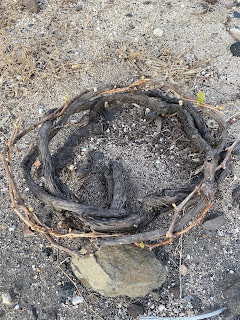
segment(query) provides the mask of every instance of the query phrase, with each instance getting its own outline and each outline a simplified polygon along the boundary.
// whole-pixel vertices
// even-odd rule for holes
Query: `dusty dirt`
[[[0,4],[0,60],[1,114],[0,124],[2,146],[10,135],[17,118],[21,117],[23,128],[39,119],[39,109],[47,110],[62,105],[65,96],[72,98],[84,87],[91,88],[108,83],[115,85],[127,85],[143,76],[169,80],[196,94],[201,90],[206,96],[206,101],[218,106],[224,105],[223,116],[227,119],[239,111],[240,58],[232,56],[229,47],[235,40],[227,33],[226,19],[229,27],[240,27],[240,19],[232,17],[234,11],[240,12],[240,7],[231,0],[221,0],[212,5],[202,1],[170,1],[90,1],[38,0],[40,10],[38,14],[29,13],[21,6],[20,1],[2,0]],[[132,304],[140,304],[145,315],[172,316],[184,316],[198,314],[224,306],[228,303],[223,298],[224,289],[239,276],[239,210],[232,201],[232,190],[239,182],[240,167],[238,157],[232,157],[233,171],[216,189],[215,204],[209,214],[222,213],[227,221],[219,230],[205,231],[200,225],[173,243],[156,250],[156,254],[165,263],[169,276],[162,288],[144,298],[134,299],[123,297],[111,299],[103,297],[82,287],[76,282],[87,303],[73,306],[70,300],[78,294],[73,284],[58,267],[58,262],[73,280],[70,267],[70,259],[64,254],[57,255],[39,235],[24,237],[22,223],[11,209],[7,181],[2,168],[0,166],[1,264],[1,293],[9,292],[13,298],[13,306],[7,306],[1,303],[0,318],[25,320],[64,319],[131,319]],[[136,109],[130,111],[126,108],[109,126],[109,137],[100,137],[88,142],[84,147],[89,148],[95,147],[109,158],[120,157],[130,176],[129,206],[138,207],[138,200],[146,194],[157,192],[159,189],[188,181],[192,169],[198,167],[177,139],[181,136],[172,136],[170,128],[178,127],[173,118],[164,121],[160,137],[156,132],[157,127],[153,123],[147,125],[147,114]],[[18,143],[14,157],[15,174],[24,196],[40,215],[50,219],[52,214],[50,208],[45,208],[30,195],[19,170],[22,157],[29,150],[36,133],[31,133]],[[240,128],[240,123],[231,126],[229,141],[233,140]],[[153,30],[159,27],[163,32],[162,37],[155,37]],[[82,195],[87,199],[86,190],[92,190],[90,181]],[[158,144],[163,145],[163,154],[159,154],[154,148],[159,148]],[[91,201],[102,203],[102,199],[96,195]],[[127,138],[130,131],[134,138],[130,144]],[[212,319],[227,319],[228,313]],[[161,223],[167,223],[165,217]]]

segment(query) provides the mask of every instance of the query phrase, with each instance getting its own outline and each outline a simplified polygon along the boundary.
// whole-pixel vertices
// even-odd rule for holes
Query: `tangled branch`
[[[78,252],[69,249],[58,244],[57,239],[62,238],[91,238],[94,247],[86,254],[88,255],[103,246],[136,243],[156,242],[152,244],[146,244],[150,249],[170,242],[176,237],[188,231],[200,222],[213,204],[214,187],[219,179],[224,176],[224,169],[228,166],[231,153],[240,139],[240,134],[228,150],[223,161],[221,156],[225,150],[227,134],[227,127],[231,124],[224,121],[214,109],[202,107],[201,112],[188,101],[194,98],[176,86],[168,82],[146,79],[142,79],[124,88],[115,88],[103,87],[93,91],[84,90],[76,97],[59,108],[50,110],[47,116],[19,133],[18,125],[14,130],[12,135],[6,147],[1,151],[0,156],[9,184],[9,190],[12,208],[20,218],[30,229],[40,233],[48,239],[52,246],[74,256],[83,257]],[[189,184],[174,190],[167,189],[162,191],[162,196],[149,196],[143,199],[141,212],[130,212],[125,209],[127,189],[122,166],[119,162],[112,160],[110,170],[106,176],[108,182],[108,192],[109,204],[108,208],[101,208],[85,205],[79,202],[76,196],[59,177],[59,173],[70,163],[74,156],[74,148],[86,137],[103,133],[104,129],[103,125],[97,120],[99,115],[105,110],[106,104],[113,106],[117,104],[136,104],[143,108],[147,107],[159,115],[176,114],[186,136],[193,148],[204,154],[204,171]],[[12,148],[20,139],[40,125],[37,142],[22,162],[23,175],[28,186],[35,197],[42,202],[58,210],[69,212],[74,222],[74,231],[53,229],[42,223],[32,208],[28,208],[19,191],[13,174]],[[80,126],[65,140],[64,145],[50,156],[49,144],[54,137],[65,128],[71,115],[82,111],[90,110],[87,124]],[[149,224],[161,212],[174,212],[170,227],[142,232],[142,228]],[[35,181],[31,174],[31,168],[38,158],[41,165],[39,169],[43,185]],[[205,122],[203,114],[217,122],[218,126],[218,132],[213,134]],[[165,96],[159,88],[166,87],[179,95],[181,99]],[[180,218],[179,215],[184,209],[185,213]],[[194,221],[189,226],[185,227],[190,221]],[[156,243],[160,238],[166,239]]]

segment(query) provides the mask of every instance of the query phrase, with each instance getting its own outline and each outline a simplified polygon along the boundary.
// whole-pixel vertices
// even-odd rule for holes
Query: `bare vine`
[[[22,221],[31,229],[45,236],[52,246],[73,256],[84,257],[78,252],[58,244],[58,238],[90,238],[93,245],[87,256],[103,246],[135,243],[140,246],[144,243],[150,249],[172,242],[175,238],[188,231],[199,223],[214,203],[214,188],[220,176],[224,176],[224,169],[228,166],[231,154],[240,139],[240,133],[237,137],[235,142],[227,149],[227,153],[221,162],[221,156],[226,147],[227,129],[230,125],[238,120],[238,116],[225,122],[219,113],[208,105],[200,106],[201,112],[189,102],[195,102],[194,97],[169,82],[147,79],[141,79],[126,87],[118,88],[105,87],[90,91],[84,90],[76,97],[59,108],[50,111],[47,116],[19,133],[19,123],[15,128],[10,139],[5,147],[0,151],[0,158],[8,180],[11,203],[12,208]],[[98,115],[102,113],[107,104],[115,105],[117,103],[137,104],[142,107],[147,107],[159,114],[175,114],[193,148],[205,154],[203,173],[188,185],[175,190],[163,190],[162,195],[157,197],[151,196],[144,199],[141,212],[130,212],[124,209],[127,189],[120,164],[113,161],[111,167],[112,187],[108,190],[111,201],[108,208],[100,208],[81,204],[72,192],[59,178],[58,173],[69,163],[69,157],[74,155],[73,148],[80,143],[83,137],[101,133],[105,130],[97,120]],[[30,152],[23,160],[22,167],[25,180],[32,193],[36,198],[58,210],[66,210],[71,213],[80,229],[67,231],[52,229],[41,222],[34,210],[26,205],[17,186],[13,172],[12,147],[27,134],[39,126],[38,142],[33,146]],[[64,146],[58,149],[53,156],[50,156],[49,145],[54,136],[66,126],[71,115],[89,109],[89,116],[88,123],[79,127],[71,136],[66,139]],[[155,210],[150,212],[145,208],[152,203],[153,199],[158,208],[157,212],[173,211],[173,217],[169,228],[158,229],[151,231],[143,232],[142,228],[158,216]],[[44,183],[43,186],[37,183],[31,175],[31,168],[38,158],[40,162],[40,168]],[[217,122],[219,130],[217,136],[211,132],[204,120],[203,113]],[[165,87],[177,94],[181,98],[176,98],[165,96],[160,89]],[[191,206],[182,217],[178,216],[186,208],[191,200]],[[194,221],[187,227],[189,221]]]

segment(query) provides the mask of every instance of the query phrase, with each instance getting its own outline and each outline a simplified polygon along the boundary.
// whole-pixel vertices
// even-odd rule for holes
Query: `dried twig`
[[[224,159],[219,166],[216,167],[215,172],[221,169],[225,169],[226,167],[226,165],[231,155],[232,151],[234,151],[235,148],[238,143],[239,143],[240,139],[240,132],[237,137],[231,146],[227,148],[226,149],[227,152]]]
[[[166,240],[159,243],[156,243],[152,245],[146,245],[151,251],[154,248],[167,244],[172,243],[173,239],[187,232],[198,224],[203,218],[213,205],[212,201],[211,203],[208,204],[208,205],[204,210],[200,216],[188,227],[181,231],[174,234],[173,234],[172,238]]]

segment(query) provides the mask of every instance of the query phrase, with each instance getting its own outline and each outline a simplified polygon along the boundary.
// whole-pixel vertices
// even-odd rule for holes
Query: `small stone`
[[[144,309],[142,305],[133,303],[128,306],[127,311],[130,316],[134,318],[136,318],[140,315],[143,315],[144,313]]]
[[[17,310],[20,308],[19,304],[15,305],[14,309]]]
[[[163,36],[163,32],[160,28],[156,28],[156,30],[155,28],[153,32],[154,36],[159,37],[159,38]]]
[[[2,293],[2,303],[7,305],[9,306],[13,305],[14,302],[13,301],[11,296],[9,292],[5,292],[7,293]]]
[[[8,229],[10,232],[15,230],[16,229],[16,225],[12,225],[12,226],[8,228],[10,229]]]
[[[91,301],[94,305],[95,304],[99,302],[99,297],[97,295],[93,294],[91,296]]]
[[[126,14],[125,17],[127,17],[131,18],[133,15],[130,13]]]
[[[236,18],[240,19],[240,13],[236,11],[234,11],[234,18]]]
[[[82,297],[81,296],[77,296],[72,299],[72,303],[74,306],[79,304],[83,302],[84,301]]]
[[[158,306],[158,310],[161,311],[165,310],[165,305],[161,304]]]
[[[43,115],[44,113],[44,109],[43,108],[39,108],[38,112],[39,112],[40,115]]]
[[[185,276],[187,273],[187,267],[185,265],[181,265],[180,267],[180,271],[181,275]]]
[[[180,290],[179,286],[175,286],[170,288],[170,292],[172,293],[175,298],[179,298],[180,294]]]
[[[82,5],[78,5],[75,7],[75,11],[79,12],[80,11],[83,9]]]
[[[230,49],[234,57],[235,56],[240,57],[240,41],[233,43],[230,47]]]
[[[225,216],[218,216],[212,219],[206,220],[202,225],[202,226],[206,231],[210,231],[217,230],[226,223],[226,221],[224,217]]]
[[[240,41],[240,29],[236,27],[232,28],[229,29],[231,30],[229,30],[233,37],[237,39],[236,40]]]
[[[223,235],[223,231],[222,230],[218,230],[217,232],[218,236],[222,237]]]
[[[38,4],[36,0],[23,0],[22,3],[25,6],[26,10],[32,13],[38,13],[39,11],[39,9]]]

